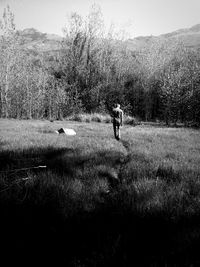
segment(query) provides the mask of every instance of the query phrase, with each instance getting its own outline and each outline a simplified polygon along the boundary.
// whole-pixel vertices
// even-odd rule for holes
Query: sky
[[[85,17],[89,12],[91,6],[95,3],[99,5],[103,14],[105,24],[107,28],[112,23],[116,25],[116,28],[123,28],[128,34],[130,39],[139,36],[158,35],[184,28],[188,28],[200,23],[200,0],[0,0],[0,19],[2,19],[2,14],[5,7],[9,5],[15,16],[15,20],[16,28],[21,30],[27,28],[35,28],[42,32],[63,35],[63,27],[67,24],[67,19],[72,12],[76,12]]]

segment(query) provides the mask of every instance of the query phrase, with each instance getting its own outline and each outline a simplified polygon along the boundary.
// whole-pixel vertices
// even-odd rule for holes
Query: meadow
[[[199,248],[200,238],[200,131],[193,129],[145,125],[125,125],[122,129],[122,138],[119,142],[113,138],[112,123],[62,121],[10,120],[0,119],[0,215],[1,253],[7,263],[54,263],[60,266],[196,266],[200,264]],[[59,135],[54,132],[61,127],[72,128],[77,132],[76,136]]]

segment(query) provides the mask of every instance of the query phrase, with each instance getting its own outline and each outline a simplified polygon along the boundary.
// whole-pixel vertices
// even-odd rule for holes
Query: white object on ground
[[[60,130],[54,131],[58,134],[62,134],[63,133],[67,135],[72,135],[70,136],[76,135],[76,133],[73,129],[63,128],[58,129]]]

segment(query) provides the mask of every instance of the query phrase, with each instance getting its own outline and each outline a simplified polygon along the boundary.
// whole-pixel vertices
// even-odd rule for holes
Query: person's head
[[[118,102],[116,105],[116,108],[120,108],[120,104]]]

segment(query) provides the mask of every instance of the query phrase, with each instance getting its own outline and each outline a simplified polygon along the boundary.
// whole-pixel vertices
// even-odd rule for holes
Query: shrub
[[[75,114],[71,116],[70,120],[72,120],[80,122],[85,122],[86,120],[86,114]]]
[[[103,122],[103,115],[96,113],[95,113],[91,115],[91,121],[98,122]]]
[[[110,123],[111,121],[111,119],[110,115],[106,114],[94,113],[90,114],[86,113],[82,113],[84,114],[75,114],[67,118],[70,120],[81,122],[91,122],[91,121],[95,122],[99,122]]]
[[[128,116],[124,116],[124,124],[131,125],[135,126],[136,124],[137,126],[138,122],[134,117]]]
[[[90,114],[86,113],[81,114],[81,113],[79,114],[75,114],[67,118],[70,120],[81,122],[92,122],[90,121],[96,122],[111,123],[112,121],[112,119],[110,115],[109,114],[93,113]],[[135,118],[130,116],[126,116],[125,114],[123,123],[126,125],[132,125],[134,126],[139,124],[138,120]]]
[[[112,119],[111,121],[111,116],[109,115],[104,115],[104,122],[107,123],[111,123]]]

